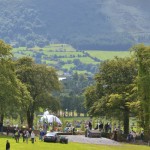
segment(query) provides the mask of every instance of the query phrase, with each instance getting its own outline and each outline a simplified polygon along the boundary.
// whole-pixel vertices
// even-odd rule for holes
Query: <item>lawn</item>
[[[54,150],[86,150],[149,150],[150,148],[150,147],[146,146],[144,146],[134,145],[124,144],[120,146],[112,146],[100,145],[86,144],[82,144],[69,142],[68,144],[52,143],[45,143],[38,140],[38,137],[34,144],[32,144],[30,140],[28,144],[22,142],[22,138],[21,138],[19,143],[16,143],[14,139],[14,138],[4,136],[0,136],[0,145],[1,149],[5,149],[6,142],[7,138],[10,142],[11,148],[9,149],[14,150],[45,150],[49,149]]]

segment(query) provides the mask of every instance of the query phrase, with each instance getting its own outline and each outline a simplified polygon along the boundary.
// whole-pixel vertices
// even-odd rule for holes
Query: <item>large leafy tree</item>
[[[39,110],[39,108],[48,108],[54,110],[52,111],[57,111],[58,109],[59,104],[55,97],[53,96],[53,92],[58,90],[60,89],[60,85],[58,79],[56,71],[54,68],[45,66],[46,65],[40,65],[35,63],[32,58],[27,57],[23,57],[23,58],[18,59],[16,63],[16,71],[18,75],[18,78],[26,85],[29,92],[33,100],[28,107],[26,112],[27,114],[27,118],[28,126],[31,127],[33,126],[34,114],[34,112]]]
[[[138,96],[138,100],[140,101],[140,105],[142,107],[138,110],[141,110],[140,113],[143,117],[142,118],[143,121],[142,124],[144,128],[145,134],[146,135],[150,136],[150,46],[145,46],[142,44],[133,47],[134,53],[135,51],[135,56],[138,68],[137,86]]]
[[[22,99],[29,100],[30,98],[25,86],[18,80],[16,75],[15,72],[15,68],[14,63],[12,60],[12,55],[11,53],[12,47],[1,40],[0,41],[0,107],[1,121],[3,124],[3,119],[5,114],[11,115],[12,113],[10,112],[16,112],[19,110]],[[24,93],[24,97],[26,97],[27,98],[23,98],[23,94],[21,94],[21,92]],[[27,105],[27,101],[23,102]]]
[[[124,133],[128,134],[129,130],[129,123],[130,103],[134,100],[132,96],[133,81],[134,81],[136,75],[136,71],[135,64],[130,58],[114,58],[116,59],[104,61],[100,66],[100,70],[98,74],[95,75],[96,85],[95,89],[88,88],[86,94],[86,99],[85,104],[90,106],[89,109],[92,114],[90,115],[103,115],[110,116],[121,117],[124,127]],[[90,102],[93,97],[93,104]]]

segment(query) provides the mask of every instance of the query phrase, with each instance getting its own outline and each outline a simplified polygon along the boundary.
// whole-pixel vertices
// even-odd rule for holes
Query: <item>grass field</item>
[[[22,137],[19,142],[20,143],[16,143],[14,139],[15,138],[0,136],[0,148],[1,150],[5,149],[6,141],[8,139],[10,143],[10,149],[13,150],[49,150],[47,149],[56,150],[149,150],[150,148],[150,147],[146,146],[135,145],[123,144],[120,146],[112,146],[100,145],[86,144],[82,144],[69,142],[68,144],[52,143],[46,143],[38,140],[38,137],[34,144],[32,144],[30,140],[28,144],[22,142]]]
[[[55,67],[59,70],[63,72],[65,72],[64,69],[67,69],[69,73],[69,71],[78,72],[79,74],[81,73],[92,74],[96,72],[93,72],[90,68],[86,68],[86,65],[91,64],[96,66],[95,67],[100,64],[99,60],[103,60],[112,59],[116,56],[119,57],[124,57],[129,56],[131,55],[130,51],[112,51],[92,50],[87,50],[86,53],[83,51],[78,51],[70,45],[68,44],[50,44],[42,48],[38,47],[29,48],[25,47],[13,48],[12,53],[13,53],[15,58],[20,58],[24,56],[26,56],[33,57],[36,62],[46,64],[55,68]],[[83,70],[82,72],[75,69],[79,67],[74,62],[75,59],[79,59],[83,66],[82,66]],[[57,66],[59,61],[61,65]],[[75,66],[73,70],[72,67],[72,66]],[[69,66],[68,64],[69,61]],[[85,67],[83,67],[84,66],[85,64]],[[97,60],[98,58],[98,62]]]
[[[113,59],[115,56],[120,57],[126,57],[131,55],[132,54],[128,51],[97,51],[89,50],[91,51],[85,51],[90,54],[88,55],[91,55],[93,57],[94,57],[98,58],[102,60]]]
[[[62,68],[69,69],[75,67],[75,65],[73,64],[65,64],[65,66],[64,64]]]

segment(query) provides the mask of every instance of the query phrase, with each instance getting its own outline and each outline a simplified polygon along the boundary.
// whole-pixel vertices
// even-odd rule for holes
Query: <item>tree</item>
[[[138,88],[138,100],[140,101],[141,107],[140,112],[142,112],[143,116],[143,124],[145,135],[150,136],[150,46],[145,46],[142,44],[135,46],[131,49],[133,49],[135,53],[135,56],[138,68],[137,86]]]
[[[96,89],[91,91],[89,94],[87,90],[88,95],[90,95],[95,98],[91,107],[90,106],[90,111],[93,110],[93,115],[102,114],[104,114],[108,116],[116,116],[116,118],[121,115],[124,126],[124,132],[126,135],[129,131],[129,117],[130,109],[129,105],[133,100],[131,96],[130,95],[132,91],[132,85],[136,75],[136,70],[134,62],[129,58],[117,58],[117,57],[113,60],[108,60],[101,63],[99,73],[95,75],[96,85]],[[90,96],[86,97],[86,99],[90,100]],[[94,94],[90,93],[94,92]]]
[[[76,110],[78,114],[82,113],[86,114],[87,112],[83,104],[84,100],[84,96],[83,94],[86,87],[90,85],[93,81],[93,79],[92,78],[88,78],[88,76],[83,74],[78,74],[77,72],[75,73],[74,73],[72,77],[68,77],[64,80],[62,80],[63,89],[60,95],[61,105],[63,110],[68,109],[68,111],[72,111],[72,116],[73,114],[74,116],[73,112]]]
[[[56,104],[55,97],[54,99],[53,92],[58,90],[60,89],[60,85],[58,79],[56,71],[54,68],[43,65],[36,64],[32,59],[33,58],[26,57],[24,57],[17,60],[16,65],[18,77],[27,87],[28,91],[29,91],[31,96],[33,100],[34,101],[30,102],[30,105],[27,110],[27,118],[28,126],[31,127],[33,126],[34,112],[39,110],[39,108],[48,108],[52,107],[49,105],[53,105],[52,101],[54,101],[55,103],[55,105],[53,106],[57,107]]]
[[[14,64],[12,60],[12,56],[11,51],[12,47],[9,45],[8,45],[1,40],[0,41],[0,78],[0,107],[1,121],[3,124],[3,119],[5,114],[10,114],[10,112],[17,112],[15,111],[19,109],[17,107],[19,106],[20,102],[22,99],[21,91],[24,92],[24,96],[28,97],[29,96],[26,92],[25,86],[24,89],[23,86],[20,81],[21,80],[18,80],[15,72],[15,68]],[[22,89],[20,92],[21,87]],[[23,102],[26,103],[26,102],[27,101]]]

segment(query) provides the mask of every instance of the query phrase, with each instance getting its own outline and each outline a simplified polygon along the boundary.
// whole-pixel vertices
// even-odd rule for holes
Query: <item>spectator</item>
[[[72,134],[75,135],[75,127],[73,127],[72,130]]]
[[[89,120],[89,129],[92,130],[92,124]]]
[[[101,122],[99,126],[99,130],[102,131],[103,129],[103,123]]]
[[[114,139],[116,142],[118,137],[117,136],[117,129],[115,129],[114,132]]]
[[[131,131],[127,136],[127,141],[130,142],[132,138]]]
[[[108,133],[109,126],[107,122],[105,125],[105,132]]]
[[[8,140],[6,142],[6,150],[10,150],[10,144]]]
[[[34,143],[35,137],[35,135],[33,131],[31,133],[31,139],[32,143]]]
[[[42,141],[45,134],[45,133],[41,128],[40,134],[40,138],[38,138]]]
[[[136,132],[132,130],[133,142],[137,141],[136,140]]]
[[[15,137],[16,143],[19,143],[20,133],[19,129],[17,132],[16,130]]]
[[[24,143],[26,136],[26,131],[25,129],[22,133],[23,141]]]
[[[9,126],[7,126],[6,133],[7,131],[7,137],[9,134]]]
[[[141,140],[143,143],[144,139],[144,132],[143,129],[140,135],[141,136]]]
[[[26,136],[25,140],[26,138],[26,142],[28,145],[28,139],[30,135],[28,130],[26,130]]]

